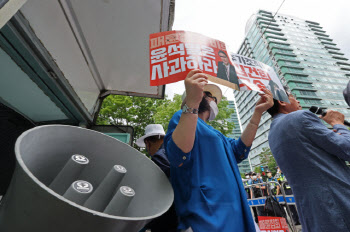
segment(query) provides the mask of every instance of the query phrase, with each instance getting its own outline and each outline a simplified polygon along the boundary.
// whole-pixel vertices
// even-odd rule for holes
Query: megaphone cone
[[[149,221],[167,211],[173,202],[173,190],[165,174],[152,161],[132,147],[113,138],[98,132],[77,127],[57,125],[50,125],[35,128],[25,132],[18,138],[15,148],[17,162],[15,172],[9,188],[0,205],[0,231],[9,232],[63,232],[83,231],[104,232],[139,231]],[[73,154],[79,154],[88,159],[88,164],[82,168],[72,163],[68,164]],[[62,191],[57,183],[71,182],[72,176],[77,179],[68,185],[69,189]],[[110,173],[112,169],[120,170],[124,174]],[[107,194],[102,194],[101,188],[111,191]],[[57,192],[49,186],[56,186]],[[116,198],[120,202],[112,202]],[[98,191],[96,196],[93,191]],[[67,176],[63,172],[69,172]],[[80,168],[77,172],[75,168]],[[125,169],[125,174],[121,170]],[[129,192],[133,192],[132,197]]]

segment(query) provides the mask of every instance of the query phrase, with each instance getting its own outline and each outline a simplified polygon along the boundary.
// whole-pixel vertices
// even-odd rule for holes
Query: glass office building
[[[232,133],[227,136],[231,138],[238,139],[241,135],[242,131],[241,130],[241,126],[236,106],[234,101],[229,101],[228,109],[229,108],[234,109],[235,111],[228,120],[230,122],[234,122],[234,124],[235,128],[233,129]],[[244,173],[252,171],[251,170],[251,168],[249,159],[250,158],[246,159],[240,163],[238,165],[240,172],[240,173]]]
[[[237,53],[256,59],[274,68],[280,79],[283,85],[288,86],[289,90],[295,95],[300,102],[304,110],[314,105],[339,111],[344,114],[348,121],[350,117],[350,112],[346,103],[343,97],[342,92],[350,78],[350,65],[348,60],[326,32],[322,28],[319,23],[277,13],[274,17],[272,12],[260,10],[248,20],[246,27],[246,36]],[[243,129],[245,128],[252,114],[256,102],[259,96],[256,92],[249,91],[243,92],[234,91],[237,110]],[[259,155],[263,148],[268,146],[268,135],[271,119],[268,113],[265,113],[262,118],[250,155],[251,164],[253,168],[260,164]]]

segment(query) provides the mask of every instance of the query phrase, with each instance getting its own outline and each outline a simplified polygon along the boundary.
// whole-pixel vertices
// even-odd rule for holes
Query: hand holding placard
[[[150,86],[156,86],[163,85],[179,81],[184,80],[191,70],[200,69],[206,76],[208,80],[231,88],[240,91],[251,90],[258,91],[263,88],[269,87],[274,98],[278,100],[289,102],[288,98],[278,77],[273,68],[259,61],[241,55],[228,52],[225,43],[220,41],[197,33],[185,31],[167,31],[150,35],[149,45],[150,53],[149,62],[150,60]],[[199,101],[193,99],[193,103],[195,107]]]
[[[203,93],[204,87],[208,82],[208,77],[200,70],[196,69],[189,72],[185,80],[186,96],[186,105],[191,108],[198,109],[203,96]]]

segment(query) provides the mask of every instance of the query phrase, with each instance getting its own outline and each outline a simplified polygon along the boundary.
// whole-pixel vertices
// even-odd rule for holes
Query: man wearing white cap
[[[152,161],[158,165],[169,178],[170,172],[170,167],[169,162],[165,153],[164,144],[163,146],[163,141],[165,134],[165,132],[161,124],[151,124],[146,126],[145,130],[145,134],[136,141],[136,144],[140,147],[146,148],[147,153],[151,156]]]
[[[207,124],[207,120],[214,120],[218,112],[217,104],[221,101],[222,95],[220,88],[216,85],[208,84],[207,77],[201,70],[194,70],[189,72],[185,80],[186,94],[180,111],[176,112],[170,121],[167,134],[164,139],[164,143],[171,170],[171,182],[173,186],[175,197],[175,207],[180,220],[179,229],[197,232],[209,231],[214,232],[237,232],[256,231],[253,219],[247,202],[246,195],[237,164],[247,158],[248,154],[256,133],[263,112],[272,106],[273,102],[272,93],[264,88],[260,99],[256,104],[254,112],[241,137],[237,140],[227,137]]]
[[[165,134],[163,127],[159,124],[151,124],[146,126],[145,131],[145,135],[139,138],[135,143],[140,147],[145,147],[153,162],[162,169],[169,179],[170,171],[170,165],[165,152],[163,141]],[[170,209],[166,213],[159,217],[151,221],[144,229],[151,229],[152,232],[173,232],[177,231],[178,222],[174,206],[172,205]]]

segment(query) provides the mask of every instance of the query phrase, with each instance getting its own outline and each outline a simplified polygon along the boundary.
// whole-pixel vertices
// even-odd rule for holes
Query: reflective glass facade
[[[342,92],[350,78],[350,65],[347,59],[330,37],[318,23],[282,14],[277,14],[274,18],[272,12],[260,10],[249,19],[246,28],[246,36],[242,44],[237,53],[256,59],[274,68],[282,83],[288,87],[301,103],[303,109],[307,109],[313,105],[329,109],[337,110],[344,114],[348,121],[350,117],[350,112],[346,103],[343,97]],[[260,164],[259,155],[263,147],[268,147],[268,135],[271,119],[268,113],[264,113],[250,154],[250,158],[253,169]],[[242,125],[243,130],[248,123],[254,109],[254,105],[259,97],[255,92],[243,92],[234,91],[238,114]]]

